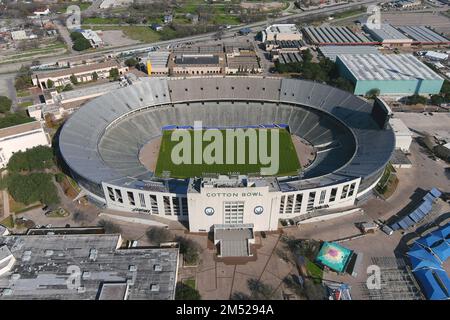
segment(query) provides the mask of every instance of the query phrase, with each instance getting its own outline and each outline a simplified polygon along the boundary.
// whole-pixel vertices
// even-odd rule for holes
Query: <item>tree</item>
[[[119,76],[119,72],[117,68],[112,68],[109,73],[109,77],[115,81],[118,80]]]
[[[94,72],[93,71],[92,76],[93,81],[97,81],[99,77],[97,72]]]
[[[46,113],[44,117],[45,123],[48,128],[54,128],[56,125],[53,114],[51,113]]]
[[[414,95],[406,97],[406,104],[410,105],[419,104],[426,104],[427,102],[427,98],[423,96],[417,95],[419,94],[414,94]]]
[[[13,172],[21,172],[25,171],[28,172],[50,168],[54,165],[53,154],[52,148],[45,146],[37,146],[28,150],[24,151],[19,151],[13,154],[9,160],[8,165],[8,171]]]
[[[370,89],[366,94],[366,97],[370,99],[375,99],[380,93],[380,89],[376,88],[374,88]]]
[[[444,103],[445,100],[443,96],[439,95],[432,95],[430,99],[431,104],[439,106]]]
[[[85,38],[80,32],[72,32],[71,31],[70,36],[73,42],[73,44],[72,48],[77,51],[81,51],[86,50],[92,47],[90,41]]]
[[[77,77],[73,74],[70,76],[70,80],[72,84],[76,85],[78,82],[78,81]]]
[[[196,242],[190,239],[183,237],[178,236],[175,239],[176,242],[179,242],[180,248],[180,253],[183,254],[183,258],[186,263],[192,265],[198,263],[200,251],[201,248],[199,246]]]
[[[52,175],[44,173],[33,173],[26,175],[15,173],[13,173],[8,176],[8,191],[15,201],[23,203],[27,205],[40,201],[41,203],[50,204],[55,204],[59,203],[59,199],[56,188],[52,180]]]
[[[170,231],[167,229],[163,227],[151,227],[146,231],[146,235],[149,241],[156,244],[160,245],[161,243],[166,242],[172,239],[172,235]]]
[[[176,285],[176,289],[175,300],[201,300],[201,296],[199,292],[195,289],[191,287],[180,282]]]
[[[33,85],[32,80],[32,72],[29,67],[22,66],[20,69],[18,74],[15,80],[15,86],[16,90],[23,90],[28,88],[32,86]]]
[[[8,97],[4,96],[0,96],[0,113],[4,113],[9,112],[11,108],[12,102]]]
[[[125,65],[129,67],[135,67],[138,63],[138,61],[134,58],[130,58],[125,61]]]
[[[47,88],[53,88],[54,86],[54,82],[50,79],[48,79],[47,82]]]
[[[304,61],[309,62],[311,61],[313,57],[311,52],[310,49],[308,49],[303,51],[302,52],[302,57]]]
[[[259,280],[255,279],[250,279],[247,281],[248,289],[250,290],[252,299],[261,300],[268,300],[272,298],[272,293],[273,295],[274,290],[271,286],[266,284]]]
[[[103,227],[106,233],[113,234],[121,233],[121,229],[120,226],[110,221],[104,220],[103,219],[98,222],[98,226]]]

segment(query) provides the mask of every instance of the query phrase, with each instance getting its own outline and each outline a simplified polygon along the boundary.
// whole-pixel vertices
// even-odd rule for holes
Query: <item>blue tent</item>
[[[416,241],[417,242],[422,245],[426,247],[430,247],[435,243],[443,238],[438,236],[431,233]]]
[[[442,270],[442,268],[439,263],[428,260],[424,260],[417,258],[413,256],[410,256],[409,258],[411,265],[413,271],[416,271],[420,269],[433,269]]]
[[[426,297],[430,300],[443,300],[449,298],[448,294],[441,287],[436,279],[433,274],[433,270],[429,269],[421,269],[414,272],[415,277],[419,282]],[[442,272],[435,271],[435,275],[440,276]]]
[[[440,230],[444,237],[444,238],[448,239],[447,238],[450,234],[450,223],[447,224],[440,229]]]
[[[408,256],[417,258],[423,260],[427,260],[435,263],[440,264],[440,262],[433,254],[429,252],[424,248],[416,243],[414,243],[410,250],[407,253]]]
[[[441,241],[443,242],[438,245],[431,248],[434,254],[443,262],[447,260],[450,256],[450,244],[444,240]]]

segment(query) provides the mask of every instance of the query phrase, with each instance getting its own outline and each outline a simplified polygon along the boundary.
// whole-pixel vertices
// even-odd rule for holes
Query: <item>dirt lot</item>
[[[450,19],[447,17],[438,13],[426,12],[390,13],[386,13],[382,12],[381,15],[382,19],[387,23],[389,23],[395,26],[407,25],[414,26],[430,26],[440,33],[445,33],[450,36]]]
[[[102,31],[102,33],[101,37],[104,42],[106,46],[125,46],[139,43],[139,41],[134,40],[130,39],[124,35],[124,33],[120,30],[104,30],[106,31]]]

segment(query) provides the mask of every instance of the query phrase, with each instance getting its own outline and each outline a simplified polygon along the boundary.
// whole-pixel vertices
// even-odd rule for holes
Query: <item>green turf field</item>
[[[209,141],[199,140],[203,150],[200,164],[195,164],[194,155],[194,130],[176,130],[185,132],[190,136],[191,156],[184,159],[191,159],[189,162],[185,161],[180,164],[174,163],[172,153],[177,154],[185,155],[180,149],[179,145],[184,139],[177,141],[171,141],[173,130],[164,130],[160,148],[155,172],[157,176],[162,177],[182,178],[208,176],[216,174],[221,174],[232,175],[240,174],[244,175],[249,174],[259,175],[261,172],[261,168],[270,166],[270,164],[262,164],[260,160],[259,155],[252,164],[249,159],[250,145],[250,139],[245,139],[245,146],[244,151],[238,152],[237,139],[234,140],[234,160],[232,164],[227,163],[226,142],[226,130],[213,130],[222,136],[224,142],[221,146],[223,151],[222,163],[206,164],[203,157],[209,149],[209,154],[216,156],[216,152],[211,151],[212,145],[215,141],[215,137]],[[267,133],[268,146],[264,149],[269,151],[266,153],[274,164],[276,160],[278,164],[278,170],[275,176],[281,176],[297,174],[300,168],[300,164],[289,132],[284,129],[270,129]],[[279,148],[273,149],[280,155],[277,157],[271,155],[271,147],[272,135],[275,130],[279,133]],[[245,152],[245,160],[238,164],[238,154],[242,156],[242,152]],[[260,130],[255,131],[259,142]],[[259,148],[257,152],[251,152],[254,156],[259,154]],[[185,146],[189,146],[189,141],[186,139]]]

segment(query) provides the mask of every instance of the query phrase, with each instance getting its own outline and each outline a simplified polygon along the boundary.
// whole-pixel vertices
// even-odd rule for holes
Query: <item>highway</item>
[[[94,52],[86,53],[81,53],[75,52],[68,54],[57,56],[41,58],[38,58],[41,64],[45,64],[52,63],[62,58],[69,58],[80,59],[112,54],[115,55],[125,51],[150,47],[155,46],[165,47],[169,45],[176,45],[188,42],[196,42],[212,40],[215,38],[216,32],[209,33],[180,38],[164,41],[120,47],[112,48],[108,48]],[[348,10],[363,5],[374,4],[384,2],[379,0],[363,0],[356,3],[350,3],[303,12],[288,15],[272,19],[270,23],[282,23],[294,19],[298,19],[304,17],[310,18],[316,16],[324,14],[331,14],[336,12]],[[264,29],[267,25],[267,21],[261,21],[245,25],[241,25],[225,30],[222,39],[231,38],[241,29],[246,27],[251,28],[254,33]],[[5,73],[16,73],[24,63],[18,63],[0,65],[0,74]]]

